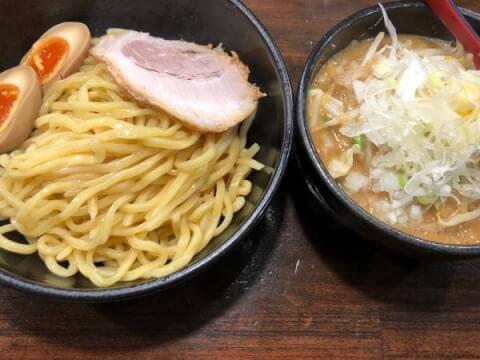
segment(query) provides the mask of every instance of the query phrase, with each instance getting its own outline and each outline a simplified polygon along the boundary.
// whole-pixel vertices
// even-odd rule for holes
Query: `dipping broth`
[[[355,42],[333,57],[320,68],[310,88],[307,105],[308,121],[314,143],[320,157],[330,173],[346,193],[363,208],[382,221],[402,231],[430,241],[451,244],[480,244],[480,182],[477,183],[480,173],[480,76],[474,69],[471,57],[457,45],[441,40],[411,35],[400,35],[394,45],[391,37],[380,34],[374,39]]]

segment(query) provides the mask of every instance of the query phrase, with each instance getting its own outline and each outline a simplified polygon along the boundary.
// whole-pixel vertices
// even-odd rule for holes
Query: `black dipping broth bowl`
[[[306,64],[300,81],[297,99],[296,138],[295,142],[297,163],[303,173],[310,198],[310,204],[336,219],[345,226],[350,228],[363,237],[394,250],[410,255],[435,258],[466,258],[480,256],[480,245],[464,246],[439,244],[404,233],[382,222],[362,208],[350,198],[330,175],[326,167],[321,160],[314,145],[307,122],[306,106],[308,90],[318,71],[332,56],[346,47],[354,40],[361,40],[374,37],[381,31],[387,32],[383,22],[381,11],[377,5],[358,12],[339,23],[323,36],[311,52]],[[383,4],[399,34],[413,34],[449,40],[454,40],[444,26],[421,1],[399,1]],[[476,32],[480,31],[480,15],[468,10],[461,10]]]
[[[224,233],[214,239],[186,268],[163,278],[118,284],[110,288],[97,288],[82,276],[64,279],[51,274],[36,255],[24,256],[13,254],[0,250],[0,282],[18,289],[63,300],[99,302],[125,299],[147,294],[167,288],[193,276],[213,263],[248,235],[259,222],[278,188],[288,161],[293,135],[293,104],[291,86],[284,62],[274,41],[260,21],[239,0],[204,0],[200,1],[182,0],[145,0],[140,2],[125,0],[80,0],[74,1],[52,0],[28,0],[18,1],[0,0],[2,19],[0,23],[0,46],[2,53],[0,60],[0,72],[16,65],[40,35],[53,25],[66,21],[80,21],[88,25],[94,37],[103,35],[108,28],[114,27],[149,32],[153,35],[168,39],[181,39],[202,44],[222,44],[226,50],[234,50],[251,69],[250,80],[258,85],[269,96],[260,100],[258,111],[248,137],[250,143],[258,143],[262,148],[256,158],[269,167],[271,171],[261,171],[250,175],[254,190],[247,200],[247,205],[235,215],[231,225]]]

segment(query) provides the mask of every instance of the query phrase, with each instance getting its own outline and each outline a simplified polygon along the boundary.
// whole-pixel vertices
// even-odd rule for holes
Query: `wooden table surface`
[[[0,288],[0,359],[134,359],[213,358],[230,359],[253,358],[399,358],[480,358],[480,292],[480,261],[440,262],[422,262],[393,255],[359,239],[348,232],[318,224],[312,228],[312,218],[295,186],[290,172],[259,230],[239,247],[211,269],[189,282],[163,293],[138,300],[120,303],[93,305],[60,303],[27,295],[4,287]],[[365,0],[245,0],[246,4],[258,15],[274,36],[285,57],[295,90],[305,60],[313,44],[334,24],[351,13],[377,1]],[[480,0],[464,0],[457,3],[480,12]],[[343,236],[352,240],[340,240]]]

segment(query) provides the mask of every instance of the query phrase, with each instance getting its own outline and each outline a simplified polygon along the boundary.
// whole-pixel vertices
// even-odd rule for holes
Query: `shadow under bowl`
[[[424,257],[457,259],[456,258],[480,257],[480,245],[453,245],[436,243],[407,234],[379,220],[362,208],[345,193],[333,178],[320,158],[313,142],[307,121],[306,103],[308,91],[319,69],[334,55],[346,47],[354,40],[362,40],[375,37],[380,31],[387,32],[379,6],[373,6],[358,12],[339,23],[320,39],[312,51],[306,63],[300,82],[297,96],[296,121],[296,136],[295,145],[297,162],[304,176],[307,187],[312,196],[311,201],[316,207],[324,209],[341,223],[350,228],[363,237],[394,250],[405,254]],[[448,31],[423,2],[410,0],[385,3],[384,6],[399,34],[412,34],[454,41]],[[461,10],[475,31],[480,32],[480,15],[468,10]]]
[[[63,300],[99,302],[126,299],[162,290],[193,276],[214,262],[247,236],[259,222],[278,188],[288,161],[293,135],[293,102],[290,82],[284,62],[274,41],[260,21],[239,0],[205,0],[201,1],[179,0],[145,0],[140,3],[127,0],[80,0],[74,1],[52,0],[25,0],[20,2],[0,1],[3,16],[0,25],[0,46],[2,53],[0,60],[0,71],[17,64],[36,39],[51,26],[64,21],[81,21],[88,25],[94,37],[105,33],[108,28],[117,27],[147,32],[168,39],[182,39],[202,44],[223,44],[226,50],[235,50],[252,71],[250,79],[269,95],[260,101],[258,111],[249,134],[249,143],[259,143],[261,150],[256,158],[274,171],[270,172],[263,171],[252,174],[253,191],[247,198],[247,206],[235,215],[229,228],[216,238],[183,269],[163,278],[122,283],[109,288],[97,288],[81,275],[70,278],[61,278],[49,272],[37,255],[23,256],[0,251],[0,281],[18,289]]]

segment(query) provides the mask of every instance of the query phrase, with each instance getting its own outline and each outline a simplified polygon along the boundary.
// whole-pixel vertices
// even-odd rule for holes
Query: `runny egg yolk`
[[[19,96],[19,91],[18,87],[12,84],[0,84],[0,127],[2,127],[8,118],[11,111],[13,107]]]
[[[32,51],[28,58],[27,63],[29,65],[35,70],[42,84],[51,79],[59,68],[67,56],[69,49],[69,45],[67,41],[60,37],[49,37],[39,41],[33,46]]]

